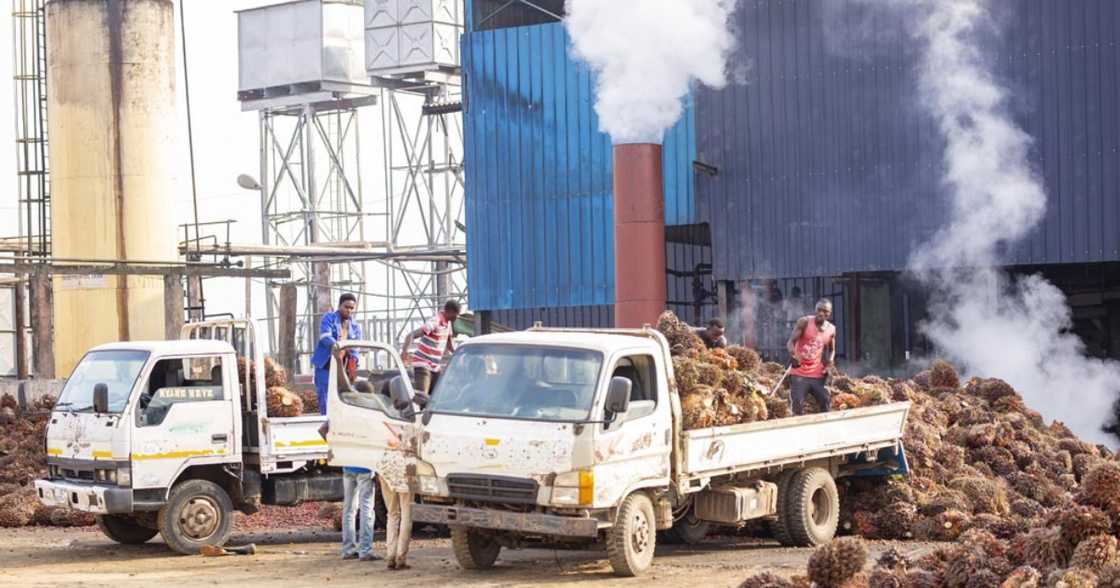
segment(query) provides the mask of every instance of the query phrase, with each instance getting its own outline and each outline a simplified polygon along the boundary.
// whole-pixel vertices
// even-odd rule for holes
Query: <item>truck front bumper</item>
[[[91,485],[45,480],[35,480],[35,486],[40,502],[48,506],[64,507],[96,514],[114,514],[131,513],[133,509],[131,489],[100,485]]]
[[[428,504],[418,504],[413,506],[413,522],[521,532],[536,535],[596,538],[600,521],[590,518],[562,516],[537,513],[519,513],[488,509]]]

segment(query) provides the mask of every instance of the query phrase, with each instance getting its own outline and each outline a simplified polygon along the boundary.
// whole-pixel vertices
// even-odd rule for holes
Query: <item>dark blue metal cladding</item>
[[[884,10],[854,0],[742,0],[735,15],[740,45],[733,60],[750,68],[748,83],[719,90],[700,89],[696,94],[697,160],[718,168],[718,176],[697,175],[697,198],[707,205],[712,230],[715,273],[718,279],[823,276],[853,272],[903,269],[915,246],[928,238],[946,221],[951,204],[941,182],[943,142],[932,119],[923,111],[915,89],[920,47],[906,37],[904,25]],[[1016,122],[1034,138],[1030,161],[1044,181],[1049,201],[1045,219],[1029,237],[1004,252],[1008,265],[1120,260],[1120,171],[1120,125],[1116,105],[1120,72],[1120,4],[1112,0],[992,0],[990,4],[1004,34],[984,40],[983,53],[991,58],[997,76],[1009,89],[1008,105]]]
[[[594,107],[594,81],[589,71],[570,58],[568,35],[560,23],[471,32],[463,36],[465,158],[468,283],[472,308],[489,310],[613,304],[613,277],[611,144],[608,137],[599,131]],[[693,223],[695,214],[691,168],[695,152],[691,105],[680,123],[665,135],[664,149],[666,217],[668,224]]]

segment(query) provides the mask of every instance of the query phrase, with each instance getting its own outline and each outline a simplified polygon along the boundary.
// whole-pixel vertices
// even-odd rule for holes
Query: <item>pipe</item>
[[[615,326],[621,328],[637,328],[647,324],[654,324],[666,305],[666,276],[662,151],[659,144],[621,144],[613,146],[614,254],[615,276]]]

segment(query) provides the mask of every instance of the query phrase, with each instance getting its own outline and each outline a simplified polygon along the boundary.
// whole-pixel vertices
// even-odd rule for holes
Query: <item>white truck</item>
[[[463,569],[492,567],[501,549],[551,545],[605,545],[614,573],[630,577],[650,568],[659,531],[668,531],[685,541],[699,541],[711,525],[735,525],[750,519],[767,518],[776,537],[785,545],[818,545],[834,537],[840,509],[835,479],[846,476],[906,473],[901,440],[909,403],[898,403],[702,430],[684,430],[667,342],[657,330],[558,330],[535,328],[528,331],[476,337],[458,347],[424,411],[416,415],[404,380],[387,382],[377,402],[331,388],[331,450],[345,462],[404,471],[423,502],[413,507],[413,521],[450,525],[455,556]]]
[[[326,417],[315,415],[282,418],[268,417],[262,352],[250,320],[218,320],[184,325],[180,340],[107,344],[94,348],[83,357],[67,381],[49,420],[46,438],[48,477],[35,483],[41,502],[95,513],[101,532],[119,543],[143,543],[159,533],[170,547],[182,553],[197,553],[204,544],[222,545],[232,532],[233,510],[254,513],[261,504],[294,505],[307,500],[342,500],[341,472],[325,465],[329,455],[327,444],[318,432]],[[238,357],[253,358],[256,374],[239,382]],[[403,368],[398,369],[384,377],[402,375]]]

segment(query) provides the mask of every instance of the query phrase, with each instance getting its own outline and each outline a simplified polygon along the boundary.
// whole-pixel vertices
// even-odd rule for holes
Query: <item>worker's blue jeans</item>
[[[344,499],[342,515],[342,556],[356,553],[359,557],[368,554],[372,551],[373,530],[375,521],[373,474],[369,473],[354,473],[344,470],[343,477],[344,489]],[[355,506],[359,520],[358,528],[355,530]]]
[[[319,410],[321,415],[326,415],[327,411],[327,395],[329,376],[329,368],[322,368],[316,367],[314,373],[314,383],[318,401]]]

